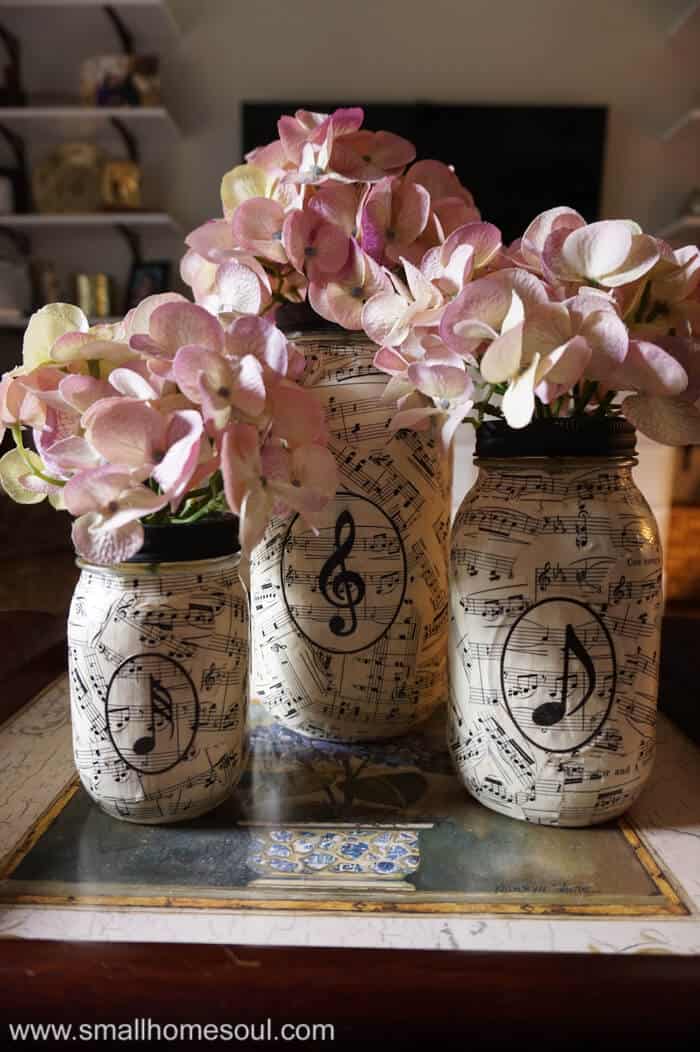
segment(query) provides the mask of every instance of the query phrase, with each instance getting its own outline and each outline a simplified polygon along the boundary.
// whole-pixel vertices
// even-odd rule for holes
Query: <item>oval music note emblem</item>
[[[317,520],[317,533],[308,529],[297,515],[292,521],[283,542],[280,581],[286,609],[293,624],[308,641],[330,653],[358,653],[372,646],[392,628],[404,600],[407,580],[406,556],[400,533],[381,507],[363,496],[340,491]]]
[[[560,753],[580,748],[598,735],[607,720],[615,693],[617,668],[614,646],[608,630],[600,616],[590,607],[580,601],[566,598],[553,598],[543,600],[529,608],[514,622],[507,636],[501,659],[501,690],[508,712],[520,732],[530,743],[547,752]],[[521,685],[525,676],[529,677],[530,689],[523,691]]]
[[[359,573],[347,569],[346,560],[353,548],[356,536],[355,523],[351,513],[346,509],[339,514],[335,524],[335,538],[336,549],[322,566],[319,578],[319,591],[327,602],[336,608],[346,611],[346,615],[336,614],[329,619],[329,627],[334,636],[348,636],[356,631],[358,623],[356,608],[364,599],[366,590],[364,580]]]
[[[106,718],[108,733],[116,751],[128,768],[141,774],[161,774],[178,765],[187,755],[192,747],[199,725],[199,700],[192,680],[182,665],[168,656],[156,653],[140,653],[127,658],[115,671],[110,681],[106,701]]]

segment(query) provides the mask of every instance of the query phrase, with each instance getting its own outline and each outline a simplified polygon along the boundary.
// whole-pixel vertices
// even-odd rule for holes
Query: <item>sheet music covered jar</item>
[[[216,522],[146,528],[146,543],[134,560],[111,567],[94,566],[80,561],[81,573],[71,605],[68,630],[71,705],[75,762],[84,788],[103,810],[117,819],[150,824],[172,822],[197,816],[220,804],[236,786],[244,763],[248,657],[248,602],[238,574],[237,534],[233,518]]]
[[[297,518],[273,521],[251,561],[252,692],[277,720],[304,734],[322,739],[346,741],[387,738],[407,733],[447,697],[447,543],[450,514],[450,465],[432,432],[390,432],[390,404],[380,401],[387,379],[371,365],[377,348],[363,335],[336,331],[292,335],[307,357],[307,381],[325,401],[332,448],[339,466],[340,484],[335,500],[328,505],[316,535]]]
[[[654,754],[662,591],[662,562],[658,530],[652,512],[633,480],[635,432],[621,417],[590,420],[571,418],[536,422],[517,432],[498,422],[484,424],[477,432],[478,481],[465,498],[454,523],[451,550],[450,638],[450,745],[456,767],[469,792],[487,806],[517,819],[549,825],[584,826],[605,821],[623,813],[637,797],[650,773]]]

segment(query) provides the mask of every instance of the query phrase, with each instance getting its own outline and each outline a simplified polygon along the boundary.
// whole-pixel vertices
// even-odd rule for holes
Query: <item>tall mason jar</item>
[[[654,755],[662,591],[662,556],[656,519],[634,481],[635,431],[622,418],[537,421],[517,432],[498,422],[486,423],[477,431],[477,481],[463,501],[454,524],[451,545],[449,742],[456,768],[467,790],[487,807],[522,820],[549,825],[587,826],[621,815],[638,796],[649,775]]]
[[[292,335],[307,359],[306,382],[323,400],[340,478],[336,499],[328,504],[316,534],[298,519],[273,521],[253,555],[250,576],[252,691],[274,718],[301,733],[323,740],[354,741],[388,738],[408,732],[447,699],[448,584],[447,571],[451,468],[434,432],[390,432],[391,408],[381,397],[388,379],[372,365],[376,347],[363,335],[336,330]]]
[[[81,571],[71,604],[68,627],[71,711],[75,762],[83,787],[104,812],[118,819],[145,824],[160,824],[193,818],[217,806],[233,791],[242,773],[245,757],[248,663],[248,606],[238,571],[237,533],[231,521],[146,527],[146,544],[134,560],[112,566],[97,566],[78,560]]]

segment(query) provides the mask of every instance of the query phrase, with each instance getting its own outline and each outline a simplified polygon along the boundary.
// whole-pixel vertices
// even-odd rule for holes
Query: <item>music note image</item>
[[[582,726],[585,727],[585,706],[595,689],[597,680],[596,667],[589,653],[579,639],[573,626],[567,623],[565,629],[563,668],[561,679],[561,700],[541,703],[532,713],[533,722],[538,726],[549,727],[559,723],[567,716],[573,716],[577,711],[582,710]],[[570,677],[570,660],[572,655],[578,658],[586,674],[586,687],[582,697],[578,702],[569,707],[569,688],[575,691],[578,680],[577,673]]]
[[[334,636],[350,636],[356,631],[358,623],[356,608],[365,597],[365,585],[362,575],[346,568],[346,559],[353,549],[356,533],[354,520],[350,511],[344,509],[337,518],[335,525],[335,538],[336,550],[324,564],[319,575],[319,591],[327,602],[344,613],[333,614],[329,621],[329,627]]]
[[[148,729],[148,733],[133,743],[133,752],[140,756],[147,755],[153,752],[156,747],[158,738],[158,732],[162,725],[166,726],[172,740],[175,727],[174,720],[172,695],[151,673],[149,677],[150,687],[150,715]]]
[[[199,700],[195,687],[185,669],[173,659],[160,654],[147,653],[130,656],[115,671],[109,686],[106,705],[108,731],[116,752],[129,769],[144,774],[160,774],[177,766],[187,755],[193,744],[199,721]],[[187,716],[186,721],[179,720],[178,715],[185,712]],[[129,715],[128,721],[121,718],[125,710]]]

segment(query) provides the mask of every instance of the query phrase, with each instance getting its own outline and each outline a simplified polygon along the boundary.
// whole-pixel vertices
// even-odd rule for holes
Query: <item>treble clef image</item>
[[[346,616],[334,613],[329,622],[329,627],[334,636],[348,636],[353,634],[357,627],[356,606],[361,603],[365,595],[365,584],[363,578],[357,573],[346,568],[345,560],[350,554],[355,542],[355,522],[350,512],[346,509],[340,513],[335,524],[335,550],[324,564],[319,575],[319,590],[328,603],[339,609],[347,612]]]

